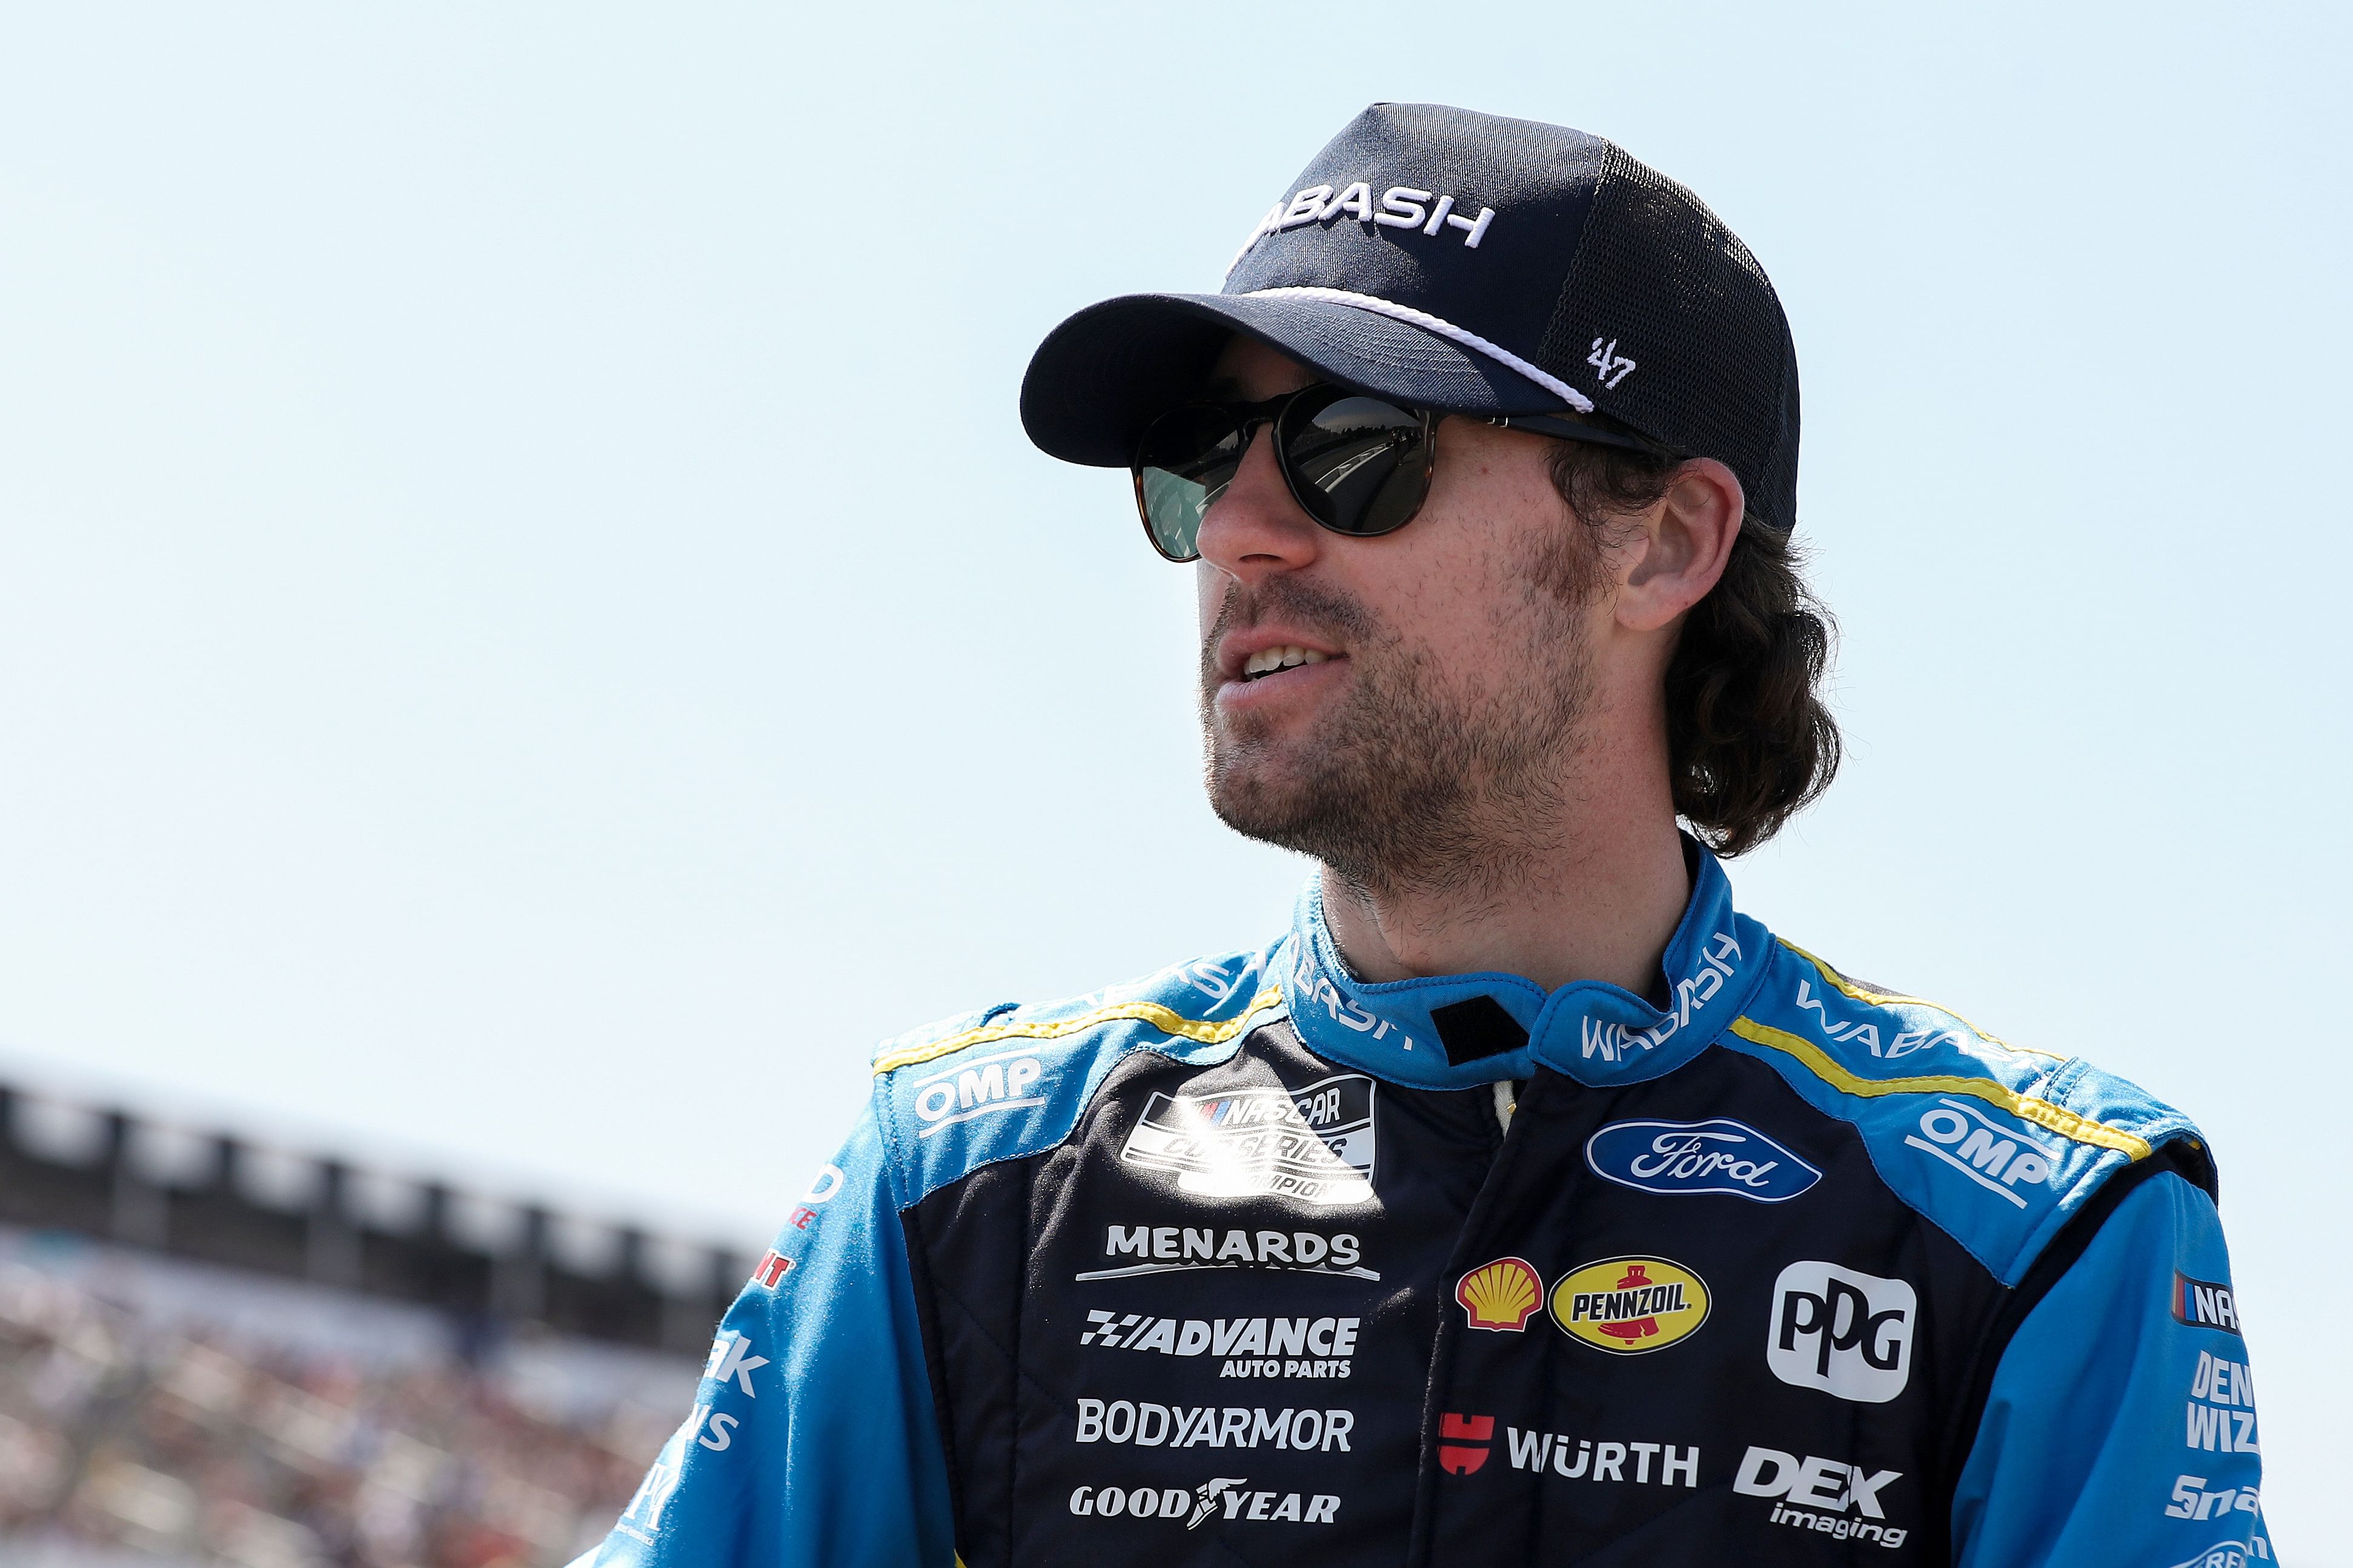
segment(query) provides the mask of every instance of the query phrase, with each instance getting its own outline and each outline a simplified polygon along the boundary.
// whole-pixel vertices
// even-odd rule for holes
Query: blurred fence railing
[[[606,1223],[240,1139],[0,1086],[0,1224],[67,1230],[217,1264],[428,1306],[488,1331],[524,1323],[601,1342],[699,1354],[748,1269],[748,1258],[725,1247],[656,1237],[635,1226]]]

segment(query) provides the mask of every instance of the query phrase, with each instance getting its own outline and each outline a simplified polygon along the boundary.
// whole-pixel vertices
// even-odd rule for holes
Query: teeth
[[[1246,660],[1243,674],[1251,678],[1300,665],[1325,662],[1331,656],[1319,651],[1302,648],[1295,645],[1266,649],[1252,655]]]

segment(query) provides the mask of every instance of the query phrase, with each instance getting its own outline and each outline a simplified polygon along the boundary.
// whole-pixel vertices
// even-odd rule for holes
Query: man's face
[[[1452,417],[1439,427],[1432,489],[1419,514],[1398,531],[1364,540],[1321,530],[1292,499],[1272,456],[1270,428],[1259,428],[1241,469],[1201,524],[1198,578],[1203,643],[1201,701],[1212,807],[1237,831],[1314,856],[1349,883],[1372,892],[1499,886],[1572,805],[1577,757],[1593,697],[1591,648],[1611,587],[1589,531],[1570,514],[1550,479],[1546,440]],[[1215,395],[1254,402],[1313,383],[1314,374],[1264,346],[1236,337],[1214,372]],[[1287,668],[1253,672],[1284,649],[1299,650]]]

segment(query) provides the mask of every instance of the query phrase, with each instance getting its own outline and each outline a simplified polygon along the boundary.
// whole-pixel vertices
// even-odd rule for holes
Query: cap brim
[[[1021,419],[1033,443],[1051,456],[1090,467],[1126,467],[1149,420],[1194,395],[1232,332],[1249,335],[1345,386],[1421,407],[1473,414],[1535,414],[1561,409],[1563,398],[1504,364],[1408,322],[1357,307],[1316,300],[1233,295],[1145,294],[1118,297],[1077,312],[1052,331],[1035,353],[1025,377],[1020,398]]]

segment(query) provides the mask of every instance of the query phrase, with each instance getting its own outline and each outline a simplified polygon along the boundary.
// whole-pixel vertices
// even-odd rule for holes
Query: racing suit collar
[[[1594,1086],[1630,1083],[1664,1075],[1699,1053],[1728,1026],[1766,971],[1771,937],[1761,924],[1734,910],[1728,880],[1716,858],[1686,835],[1694,891],[1661,960],[1671,1005],[1662,1009],[1620,987],[1599,981],[1580,981],[1549,993],[1526,977],[1490,972],[1368,984],[1352,976],[1332,940],[1322,904],[1320,878],[1312,875],[1296,906],[1292,931],[1276,949],[1275,968],[1294,1028],[1315,1053],[1399,1083],[1432,1088],[1463,1088],[1530,1076],[1539,1065]]]

